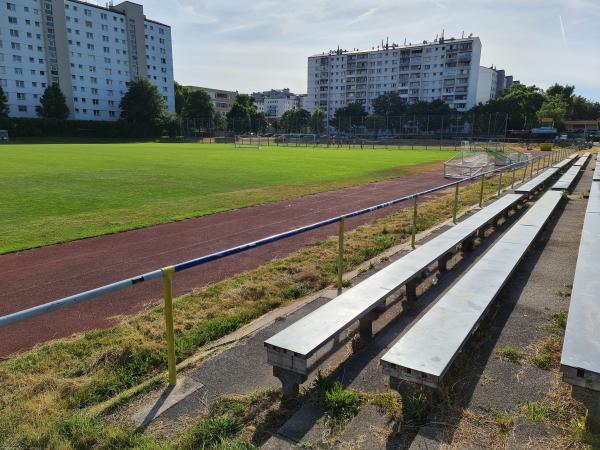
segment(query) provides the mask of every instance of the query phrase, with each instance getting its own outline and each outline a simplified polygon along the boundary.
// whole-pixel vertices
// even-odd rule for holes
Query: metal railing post
[[[337,287],[339,293],[342,289],[343,279],[343,264],[344,242],[344,238],[345,220],[342,218],[339,223],[338,236],[338,246],[337,269]]]
[[[525,182],[527,174],[529,162],[527,160],[526,165],[524,171],[522,182],[523,183]]]
[[[457,182],[455,186],[455,191],[453,209],[453,223],[456,224],[457,222],[458,199],[459,191],[459,182]]]
[[[503,173],[501,170],[499,174],[498,189],[498,196],[502,195],[501,194],[502,188],[502,183]]]
[[[536,162],[532,161],[530,173],[530,179],[533,178],[533,172],[535,163]]]
[[[174,266],[170,266],[163,269],[164,302],[165,302],[164,309],[166,328],[167,347],[168,373],[169,385],[174,386],[176,383],[176,369],[175,346],[173,317],[172,278],[173,280]]]
[[[514,190],[515,186],[516,168],[517,167],[513,166],[512,174],[511,185],[511,190],[515,191]]]
[[[418,212],[418,195],[416,195],[414,201],[413,222],[412,227],[411,246],[413,250],[416,248],[416,232],[417,228]]]
[[[484,185],[485,176],[486,175],[482,174],[481,179],[480,194],[479,203],[479,207],[481,208],[483,203]]]

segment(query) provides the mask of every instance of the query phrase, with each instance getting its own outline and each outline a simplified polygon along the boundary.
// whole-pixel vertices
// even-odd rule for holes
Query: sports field
[[[131,144],[28,144],[0,146],[0,231],[0,253],[4,253],[157,224],[296,197],[319,192],[397,177],[418,170],[415,166],[448,160],[455,152],[434,150],[378,150],[266,147],[260,149],[237,149],[227,144],[183,144],[135,143]]]

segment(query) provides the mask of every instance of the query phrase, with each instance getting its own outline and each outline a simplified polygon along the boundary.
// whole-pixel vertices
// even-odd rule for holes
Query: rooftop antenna
[[[405,45],[406,47],[407,39],[405,36],[404,43],[404,47]]]
[[[463,29],[462,34],[462,38],[464,39],[465,34]]]

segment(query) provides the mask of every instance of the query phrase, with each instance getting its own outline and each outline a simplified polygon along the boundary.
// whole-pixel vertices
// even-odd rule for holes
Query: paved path
[[[374,204],[437,186],[445,182],[441,170],[427,173],[406,176],[396,179],[308,196],[294,200],[253,207],[126,232],[83,240],[0,256],[0,316],[143,273],[178,262],[187,260]],[[94,300],[17,324],[0,330],[0,357],[30,348],[37,343],[70,335],[76,332],[112,325],[115,316],[133,314],[160,300],[162,289],[160,280],[155,280]],[[174,293],[180,295],[200,286],[252,269],[270,260],[290,254],[312,241],[336,234],[337,229],[334,225],[212,263],[177,275],[174,282]],[[400,205],[350,220],[347,224],[347,230],[398,210],[408,205]]]

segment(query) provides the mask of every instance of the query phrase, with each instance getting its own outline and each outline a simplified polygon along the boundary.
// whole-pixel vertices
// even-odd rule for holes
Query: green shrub
[[[207,419],[199,422],[185,433],[180,440],[177,448],[184,450],[185,449],[195,450],[196,449],[208,449],[217,447],[224,441],[226,441],[235,436],[241,429],[239,422],[231,418],[219,418],[215,419]]]
[[[360,411],[361,402],[360,398],[356,392],[343,389],[343,388],[340,382],[335,382],[332,387],[325,393],[324,402],[325,409],[329,418],[338,423],[343,423],[348,421]]]

